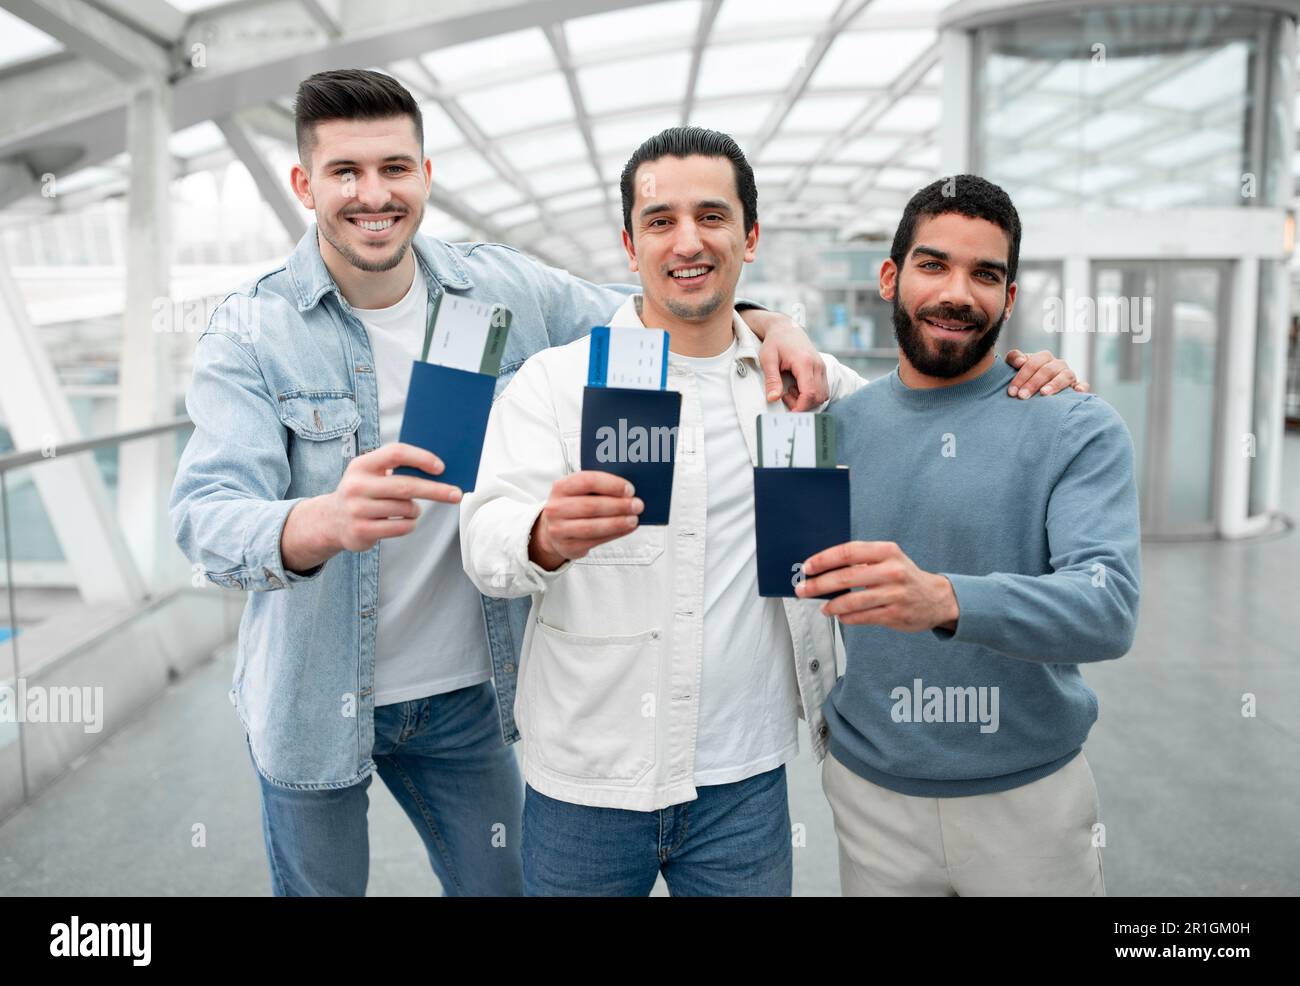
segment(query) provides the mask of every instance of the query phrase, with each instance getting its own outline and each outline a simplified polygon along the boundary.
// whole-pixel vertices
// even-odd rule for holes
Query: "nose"
[[[363,170],[358,175],[355,182],[355,202],[368,211],[380,211],[389,201],[390,197],[384,182],[377,173],[369,170]]]
[[[954,267],[949,270],[936,300],[939,305],[956,309],[973,309],[978,310],[970,276],[966,271]]]
[[[673,245],[674,252],[678,255],[687,258],[694,257],[702,251],[702,243],[696,223],[690,219],[677,224]]]

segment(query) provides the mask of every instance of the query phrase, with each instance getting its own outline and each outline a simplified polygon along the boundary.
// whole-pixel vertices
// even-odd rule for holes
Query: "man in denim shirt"
[[[515,669],[525,610],[479,596],[460,568],[455,487],[390,473],[401,464],[441,472],[436,455],[396,442],[410,363],[420,355],[426,301],[443,293],[508,306],[514,317],[497,390],[534,351],[572,341],[607,320],[635,287],[597,287],[498,244],[450,244],[417,235],[431,179],[418,106],[404,87],[377,72],[348,70],[314,75],[300,86],[296,110],[300,163],[292,172],[294,191],[318,217],[285,264],[224,299],[198,343],[187,407],[196,427],[179,466],[170,511],[179,545],[216,585],[252,591],[241,623],[237,667],[230,695],[244,726],[262,790],[263,830],[275,894],[364,894],[368,876],[367,789],[375,769],[416,825],[446,894],[514,894],[521,890],[519,843],[522,785],[513,753]],[[784,317],[756,310],[745,317],[760,337],[770,397],[780,396],[780,367],[793,372],[799,393],[785,400],[800,410],[825,401],[825,367],[804,334]]]

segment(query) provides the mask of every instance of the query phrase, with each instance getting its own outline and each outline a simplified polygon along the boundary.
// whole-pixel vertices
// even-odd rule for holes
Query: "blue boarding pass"
[[[593,328],[590,339],[588,386],[599,387],[656,390],[666,390],[669,343],[667,330],[633,327],[620,327],[601,326]]]

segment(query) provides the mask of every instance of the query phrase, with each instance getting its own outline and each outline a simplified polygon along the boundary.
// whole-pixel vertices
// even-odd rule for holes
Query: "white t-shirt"
[[[694,783],[699,786],[732,783],[778,767],[797,754],[798,689],[790,629],[780,599],[758,597],[752,464],[735,408],[731,380],[737,349],[734,338],[730,349],[714,357],[696,358],[670,353],[670,359],[695,374],[703,415],[708,495],[706,522],[704,642]]]
[[[414,530],[404,536],[381,540],[374,682],[376,706],[414,700],[483,682],[491,677],[490,655],[478,592],[463,571],[458,536],[458,508],[454,505],[417,499],[421,513]],[[426,322],[427,285],[417,269],[411,287],[398,303],[385,309],[354,309],[367,331],[371,345],[379,399],[381,445],[398,441],[413,360],[419,359]]]

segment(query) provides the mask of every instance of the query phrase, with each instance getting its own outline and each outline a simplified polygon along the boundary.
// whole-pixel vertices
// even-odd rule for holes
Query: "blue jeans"
[[[784,766],[736,783],[698,787],[696,800],[653,812],[582,806],[554,799],[525,787],[523,855],[525,895],[530,896],[648,896],[660,871],[672,896],[790,896],[792,891],[792,843]]]
[[[452,692],[376,708],[374,758],[380,776],[417,828],[445,895],[516,896],[522,892],[520,841],[522,782],[513,751],[502,742],[494,690],[491,681]],[[294,790],[271,784],[258,772],[262,795],[262,820],[273,893],[277,896],[362,896],[365,892],[370,868],[367,818],[369,777],[354,786],[330,790]]]

